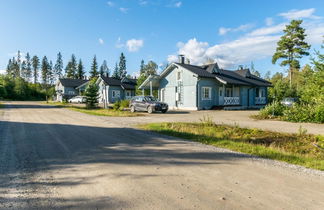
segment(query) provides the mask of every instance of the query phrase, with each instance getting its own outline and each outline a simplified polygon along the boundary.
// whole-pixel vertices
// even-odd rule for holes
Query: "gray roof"
[[[136,80],[134,79],[126,79],[128,80],[124,82],[123,83],[121,79],[117,79],[117,78],[101,76],[101,78],[105,83],[106,85],[113,86],[120,86],[125,89],[129,89],[130,90],[135,89],[136,84]]]
[[[196,74],[200,77],[207,78],[215,78],[216,80],[216,77],[224,81],[228,84],[232,84],[250,86],[271,86],[270,82],[251,74],[249,70],[250,69],[243,69],[234,71],[222,69],[218,68],[218,64],[213,64],[201,66],[192,65],[188,64],[176,63],[178,65]],[[219,71],[212,73],[212,69],[214,69],[215,68]]]
[[[63,78],[59,79],[59,80],[64,87],[71,87],[75,88],[89,81],[89,80],[78,79]]]

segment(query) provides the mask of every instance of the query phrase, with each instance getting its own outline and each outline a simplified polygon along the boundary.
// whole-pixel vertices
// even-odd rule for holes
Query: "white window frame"
[[[120,98],[120,91],[118,90],[112,90],[112,98]],[[118,94],[117,95],[117,93],[118,93]]]
[[[212,90],[211,92],[212,88],[210,87],[202,87],[202,97],[201,95],[202,100],[211,100],[212,98],[211,93],[212,95]],[[207,92],[204,91],[208,90],[208,95],[208,97],[204,97],[206,96],[205,93],[207,93]]]

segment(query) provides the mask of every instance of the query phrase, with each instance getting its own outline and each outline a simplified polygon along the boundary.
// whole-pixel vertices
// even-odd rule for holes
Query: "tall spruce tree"
[[[101,76],[105,75],[103,76],[109,76],[110,72],[109,73],[109,69],[107,65],[107,61],[105,59],[100,67],[100,71],[99,72]]]
[[[26,82],[28,80],[27,73],[27,68],[26,61],[22,61],[20,74],[22,75],[20,75]]]
[[[77,69],[77,79],[84,79],[85,73],[83,64],[80,58],[79,61]]]
[[[52,61],[50,61],[48,67],[48,80],[50,85],[53,85],[55,81],[55,75],[53,67],[53,65]]]
[[[26,59],[26,81],[30,81],[32,76],[32,66],[30,54],[27,52],[25,59]]]
[[[120,79],[118,66],[116,62],[115,66],[112,76],[113,77],[119,79]]]
[[[143,74],[144,73],[144,69],[145,65],[143,58],[141,61],[140,68],[140,74]]]
[[[49,80],[48,82],[49,69],[49,65],[48,60],[46,56],[44,56],[41,63],[41,73],[42,81],[44,85],[48,84]]]
[[[97,77],[98,77],[99,73],[98,70],[98,65],[96,57],[96,56],[95,54],[91,65],[90,76],[91,79]]]
[[[77,63],[76,58],[74,54],[72,54],[71,59],[68,64],[67,63],[66,70],[67,78],[76,78],[77,68]]]
[[[277,44],[276,52],[274,54],[272,58],[272,63],[274,64],[280,59],[282,59],[280,66],[289,66],[290,87],[292,86],[292,82],[293,76],[292,78],[293,71],[300,68],[299,59],[303,56],[308,56],[309,54],[308,50],[310,49],[310,45],[304,41],[306,36],[305,29],[301,27],[302,20],[292,20],[288,26],[287,24],[284,30],[284,35],[280,39]]]
[[[98,98],[99,94],[98,91],[98,87],[95,82],[96,82],[95,76],[90,82],[88,86],[85,91],[86,100],[86,104],[87,108],[91,109],[92,108],[96,108],[98,103]]]
[[[6,74],[10,76],[12,76],[12,61],[13,60],[9,59],[6,70]]]
[[[59,52],[57,55],[57,59],[54,67],[55,79],[58,79],[62,77],[63,75],[63,61],[61,53]]]
[[[122,52],[120,56],[119,67],[119,78],[123,78],[126,77],[127,73],[126,66],[126,59],[123,53]]]
[[[33,55],[32,62],[33,72],[33,76],[34,84],[36,84],[38,80],[39,73],[38,72],[40,64],[39,58],[35,55],[34,57]]]

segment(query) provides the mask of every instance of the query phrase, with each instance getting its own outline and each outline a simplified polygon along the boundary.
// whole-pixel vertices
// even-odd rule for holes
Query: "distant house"
[[[140,89],[152,89],[158,89],[159,99],[164,102],[168,103],[170,108],[196,110],[216,108],[233,109],[237,109],[260,108],[266,105],[267,101],[267,89],[271,84],[271,83],[250,73],[249,69],[229,70],[222,69],[215,63],[201,66],[191,65],[181,56],[179,63],[173,63],[166,68],[160,75],[152,75],[147,78],[139,88]]]
[[[121,79],[114,78],[112,77],[101,76],[97,79],[96,84],[98,85],[99,89],[99,103],[102,103],[105,107],[120,100],[129,99],[134,96],[135,96],[135,92],[136,80],[134,79],[125,78]]]
[[[58,80],[55,86],[56,96],[56,100],[61,102],[64,100],[66,100],[78,95],[81,95],[81,91],[82,93],[84,91],[87,84],[88,84],[89,80],[78,79],[74,79],[62,78]]]

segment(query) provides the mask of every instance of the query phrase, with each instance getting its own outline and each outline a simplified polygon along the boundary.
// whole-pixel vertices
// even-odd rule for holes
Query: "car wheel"
[[[131,106],[131,112],[135,112],[136,111],[134,106]]]
[[[150,106],[147,108],[147,112],[150,114],[153,113],[153,109],[152,106]]]

